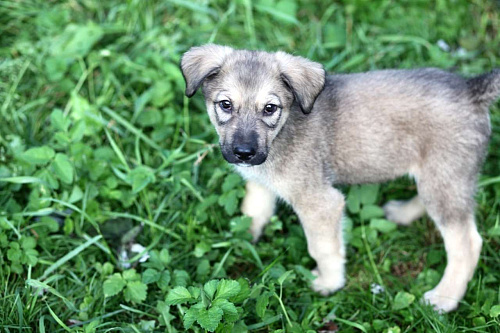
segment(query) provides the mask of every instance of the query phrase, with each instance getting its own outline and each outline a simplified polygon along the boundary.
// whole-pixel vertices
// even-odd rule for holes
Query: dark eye
[[[264,114],[267,115],[271,115],[278,110],[278,106],[274,104],[267,104],[264,108]]]
[[[232,105],[230,101],[228,100],[224,100],[219,102],[219,105],[222,110],[226,112],[231,112],[232,108]]]

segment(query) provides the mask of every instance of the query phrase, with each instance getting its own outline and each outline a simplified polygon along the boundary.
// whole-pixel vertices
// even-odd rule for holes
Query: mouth
[[[241,163],[233,163],[237,166],[244,167],[250,167],[255,166],[249,163],[243,162],[239,162]]]
[[[267,157],[265,154],[259,154],[255,156],[255,157],[248,161],[243,161],[234,156],[229,156],[229,158],[223,157],[227,160],[226,161],[237,166],[245,167],[249,167],[261,165],[262,164],[266,161]]]

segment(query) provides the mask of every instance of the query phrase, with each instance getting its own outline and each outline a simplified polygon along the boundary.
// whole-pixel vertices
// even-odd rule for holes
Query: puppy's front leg
[[[252,218],[252,223],[250,229],[250,231],[253,237],[253,241],[256,242],[262,233],[263,229],[273,215],[275,210],[276,197],[274,193],[260,184],[250,181],[248,181],[246,185],[246,194],[241,207],[242,213]]]
[[[307,240],[309,253],[316,262],[318,267],[312,272],[318,277],[313,281],[312,286],[314,290],[324,295],[329,294],[343,287],[345,283],[345,250],[343,241],[342,228],[341,222],[344,204],[344,197],[338,190],[329,187],[319,189],[317,188],[306,191],[300,191],[292,202],[293,207],[300,219],[304,229]]]

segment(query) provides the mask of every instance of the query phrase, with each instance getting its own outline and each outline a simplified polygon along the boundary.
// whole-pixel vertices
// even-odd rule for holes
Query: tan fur
[[[410,200],[406,201],[394,200],[390,201],[383,206],[385,214],[388,219],[401,225],[407,225],[421,217],[425,214],[425,207],[424,205],[418,196],[416,196]]]
[[[457,307],[465,292],[479,258],[482,242],[475,225],[473,210],[477,174],[485,155],[490,131],[488,107],[500,93],[500,69],[468,80],[438,69],[388,70],[346,75],[325,75],[320,64],[281,52],[273,53],[232,49],[224,46],[207,45],[191,49],[184,55],[181,65],[186,81],[186,95],[191,96],[201,85],[210,119],[219,134],[222,154],[248,182],[247,193],[242,206],[243,213],[253,218],[251,231],[255,239],[259,237],[265,225],[274,212],[275,198],[280,198],[291,205],[299,217],[306,235],[309,253],[317,263],[313,288],[324,295],[341,288],[345,282],[344,270],[345,256],[341,224],[345,198],[331,185],[381,182],[408,174],[416,179],[419,195],[408,202],[392,201],[384,207],[388,218],[407,225],[427,212],[435,222],[444,238],[448,262],[443,278],[434,289],[425,294],[424,300],[440,311],[451,311]]]

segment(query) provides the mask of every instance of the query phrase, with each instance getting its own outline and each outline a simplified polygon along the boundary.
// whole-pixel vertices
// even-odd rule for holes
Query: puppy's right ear
[[[181,60],[181,68],[186,84],[186,89],[185,93],[187,97],[192,97],[206,78],[212,75],[217,74],[227,55],[235,51],[230,47],[211,44],[207,44],[199,47],[193,47],[184,54]]]

